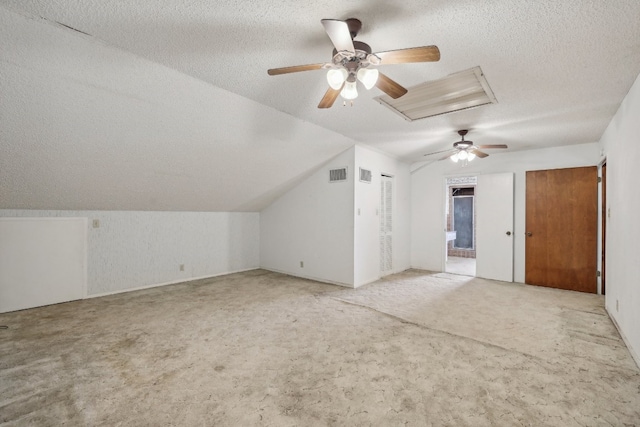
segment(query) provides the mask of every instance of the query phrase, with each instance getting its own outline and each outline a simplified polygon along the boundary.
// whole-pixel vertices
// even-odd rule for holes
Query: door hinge
[[[602,178],[600,177],[598,177],[597,180],[598,183],[601,183],[602,182]]]
[[[599,271],[597,271],[597,275],[596,273],[597,277],[601,277],[601,272]]]

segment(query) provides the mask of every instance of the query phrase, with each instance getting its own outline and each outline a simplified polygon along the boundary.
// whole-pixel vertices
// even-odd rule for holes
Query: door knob
[[[524,233],[529,237],[533,236],[532,235],[532,234],[533,233],[529,232]]]
[[[506,233],[507,236],[510,236],[511,234],[510,230],[509,232],[508,230]]]

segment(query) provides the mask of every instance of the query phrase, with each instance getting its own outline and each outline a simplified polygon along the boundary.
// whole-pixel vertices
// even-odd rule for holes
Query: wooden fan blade
[[[379,72],[378,78],[375,86],[394,99],[396,99],[402,96],[407,93],[407,89],[397,83],[382,73]]]
[[[395,50],[376,53],[374,54],[381,59],[381,65],[392,64],[406,63],[427,62],[432,62],[439,61],[440,57],[440,53],[437,46],[425,46],[423,47],[419,47]]]
[[[481,151],[477,149],[472,149],[468,151],[474,154],[478,157],[480,158],[484,158],[490,155]]]
[[[507,149],[508,147],[507,145],[503,144],[496,144],[494,145],[482,145],[478,146],[478,148],[483,149]]]
[[[338,52],[345,51],[355,54],[355,50],[347,22],[331,19],[322,19],[321,21],[327,34]]]
[[[268,72],[269,75],[278,75],[291,73],[305,71],[315,70],[322,69],[325,65],[323,62],[318,64],[311,64],[295,66],[285,67],[281,68],[269,69]]]
[[[336,90],[336,89],[329,87],[325,94],[318,105],[318,108],[331,108],[340,93],[341,89]]]

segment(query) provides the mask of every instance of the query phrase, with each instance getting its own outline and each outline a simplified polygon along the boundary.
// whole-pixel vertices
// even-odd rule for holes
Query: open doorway
[[[445,272],[470,276],[476,276],[476,221],[475,194],[477,181],[477,177],[458,177],[447,179],[447,185],[445,209],[446,222],[445,255]]]

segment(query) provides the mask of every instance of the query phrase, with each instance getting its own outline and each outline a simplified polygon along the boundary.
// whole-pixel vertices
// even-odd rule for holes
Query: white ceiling
[[[408,0],[402,2],[337,0],[306,2],[291,1],[177,0],[126,2],[115,0],[2,0],[7,5],[72,27],[113,45],[302,119],[396,155],[409,162],[419,161],[424,152],[445,148],[457,139],[456,129],[472,128],[471,138],[479,144],[508,143],[514,150],[597,141],[640,70],[640,2],[636,0],[591,1],[583,0],[496,0],[492,1]],[[366,94],[362,89],[354,107],[343,107],[338,103],[328,112],[315,108],[327,87],[322,70],[270,77],[265,73],[268,68],[329,61],[332,46],[319,21],[323,18],[358,17],[364,25],[357,39],[367,42],[376,51],[435,44],[441,49],[441,62],[384,66],[381,70],[406,87],[480,65],[500,103],[409,124],[371,99],[381,93],[374,89]]]
[[[0,0],[11,11],[76,28],[108,47],[113,46],[280,111],[345,138],[323,152],[323,160],[356,142],[367,144],[409,163],[424,162],[423,153],[445,149],[458,139],[457,129],[470,128],[469,138],[479,144],[508,144],[511,151],[597,142],[640,71],[640,0],[554,0],[432,1],[408,0],[401,2],[332,0],[308,2],[282,0],[263,2],[231,0],[166,0],[130,2],[117,0]],[[329,111],[315,108],[328,86],[322,70],[268,77],[266,70],[270,68],[330,61],[332,46],[319,21],[324,18],[359,18],[364,26],[357,38],[379,51],[436,44],[442,53],[440,62],[381,66],[382,72],[407,87],[480,65],[499,103],[409,123],[372,99],[381,94],[377,89],[362,90],[353,107],[343,107],[339,101]],[[319,162],[303,164],[294,171],[270,183],[249,198],[221,206],[193,206],[176,198],[174,204],[154,206],[159,209],[229,210],[260,207],[249,202],[277,189]],[[98,206],[94,203],[90,208],[138,208],[134,202]],[[87,37],[66,29],[70,36]],[[139,208],[152,209],[153,204],[142,204]],[[305,159],[303,149],[295,159]]]

